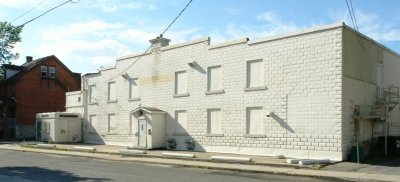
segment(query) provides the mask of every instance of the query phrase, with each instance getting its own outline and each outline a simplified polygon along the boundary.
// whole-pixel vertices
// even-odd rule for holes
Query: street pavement
[[[194,182],[218,182],[222,181],[237,182],[285,181],[290,182],[294,181],[305,182],[329,182],[342,181],[337,179],[329,179],[305,177],[258,173],[250,173],[226,171],[208,169],[194,168],[188,168],[170,165],[145,164],[141,163],[102,160],[84,157],[76,157],[55,155],[51,154],[19,152],[0,150],[1,161],[0,166],[0,181],[39,181],[43,182],[52,181],[130,181],[153,182],[159,181],[166,182],[185,182],[189,181]]]
[[[53,150],[21,147],[18,143],[13,143],[9,144],[0,144],[0,149],[6,150],[23,151],[72,156],[76,156],[108,160],[126,162],[133,162],[157,164],[196,168],[197,169],[201,168],[241,172],[252,172],[266,174],[268,173],[284,175],[306,176],[313,177],[322,177],[325,179],[339,178],[338,179],[362,181],[396,181],[400,182],[400,170],[399,163],[394,162],[389,165],[378,165],[360,164],[344,162],[329,165],[321,168],[321,166],[302,166],[286,164],[284,159],[279,159],[275,157],[269,157],[227,154],[200,152],[178,151],[168,151],[182,154],[195,154],[197,158],[191,159],[187,159],[164,157],[160,154],[167,151],[158,150],[147,151],[148,154],[132,156],[122,156],[118,153],[120,149],[125,149],[125,147],[102,145],[88,145],[80,144],[78,146],[91,147],[95,147],[98,151],[94,153],[71,151],[73,147],[78,145],[64,144],[57,144],[57,150]],[[251,157],[254,161],[250,163],[231,163],[210,161],[212,155],[242,157]]]

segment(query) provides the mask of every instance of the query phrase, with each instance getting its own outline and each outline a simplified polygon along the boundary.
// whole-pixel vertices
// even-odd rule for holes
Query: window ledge
[[[225,93],[224,89],[220,89],[222,90],[218,90],[208,91],[204,94],[208,95],[217,94],[221,94]]]
[[[223,134],[216,134],[208,133],[204,136],[209,137],[222,137],[225,135]]]
[[[173,136],[189,136],[189,134],[185,132],[184,133],[180,132],[175,132],[174,131]]]
[[[253,91],[266,90],[267,88],[267,86],[262,86],[258,87],[250,87],[244,88],[244,91],[248,92],[249,91]]]
[[[127,101],[138,101],[142,100],[138,97],[139,98],[131,98]]]
[[[174,98],[183,97],[188,97],[189,95],[189,93],[184,93],[182,94],[174,94],[173,98],[174,96]]]
[[[267,136],[264,134],[245,134],[244,137],[247,138],[264,138]]]
[[[115,100],[111,100],[111,101],[106,102],[108,103],[117,103],[119,101]]]
[[[97,105],[99,103],[95,102],[89,102],[89,105]]]

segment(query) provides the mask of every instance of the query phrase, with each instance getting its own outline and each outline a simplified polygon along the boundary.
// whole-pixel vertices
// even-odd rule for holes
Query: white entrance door
[[[139,119],[138,122],[138,146],[141,147],[147,147],[147,135],[146,130],[147,132],[147,127],[146,123],[147,124],[145,119]]]

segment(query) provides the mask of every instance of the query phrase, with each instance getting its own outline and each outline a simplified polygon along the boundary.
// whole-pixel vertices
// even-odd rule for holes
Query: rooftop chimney
[[[152,46],[152,51],[156,50],[162,47],[167,46],[170,44],[168,43],[172,40],[163,37],[162,34],[160,36],[155,38],[156,39],[152,39],[148,42],[150,42]]]
[[[26,62],[28,63],[32,61],[33,59],[33,57],[31,56],[26,56]]]

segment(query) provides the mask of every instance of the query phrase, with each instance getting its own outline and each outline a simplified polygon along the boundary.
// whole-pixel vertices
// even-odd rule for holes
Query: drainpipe
[[[388,120],[387,122],[388,114],[388,107],[386,103],[385,106],[385,115],[384,130],[384,137],[385,145],[384,152],[386,157],[387,155],[387,151],[388,145],[387,147],[388,143],[387,141],[388,133]]]

